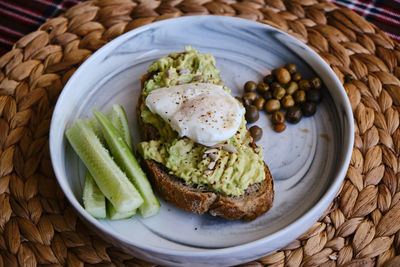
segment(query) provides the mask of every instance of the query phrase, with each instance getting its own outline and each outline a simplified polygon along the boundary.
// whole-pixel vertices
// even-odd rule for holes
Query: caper
[[[271,119],[274,125],[275,124],[280,124],[285,122],[285,116],[282,112],[278,111],[275,111],[272,115]]]
[[[283,97],[281,101],[282,107],[285,109],[287,109],[295,105],[295,102],[292,96],[291,95],[287,95]]]
[[[266,75],[263,79],[264,83],[268,84],[269,85],[275,80],[273,75],[269,74],[270,75]]]
[[[299,73],[294,73],[292,76],[292,80],[297,82],[301,80],[302,79],[302,75]]]
[[[267,91],[262,94],[263,97],[266,101],[272,98],[272,92],[271,91]]]
[[[313,89],[307,92],[307,100],[312,102],[319,103],[321,100],[322,96],[321,91],[316,89]]]
[[[275,99],[271,99],[269,100],[268,100],[265,104],[264,108],[267,113],[271,113],[280,109],[280,101]]]
[[[292,74],[296,73],[297,69],[297,66],[293,63],[287,63],[285,66],[285,68],[290,72],[288,73]]]
[[[244,105],[243,99],[241,97],[237,96],[235,98],[242,104]]]
[[[263,132],[261,128],[255,125],[253,126],[249,129],[250,133],[253,138],[254,141],[256,141],[260,140],[263,134]]]
[[[291,80],[291,76],[288,70],[284,68],[279,68],[274,70],[274,75],[278,81],[279,83],[284,84],[288,83]]]
[[[244,90],[247,92],[252,92],[256,91],[257,85],[254,81],[247,81],[244,86]]]
[[[321,82],[320,78],[316,77],[314,77],[311,81],[312,88],[316,89],[320,89],[322,86],[322,80]]]
[[[306,94],[304,90],[298,90],[294,95],[294,99],[297,104],[300,104],[305,102],[306,100]]]
[[[279,87],[279,88],[274,89],[273,93],[273,97],[279,100],[283,98],[284,95],[285,97],[286,91],[283,87]]]
[[[306,91],[307,91],[311,89],[311,85],[309,81],[307,80],[303,80],[305,79],[301,80],[298,83],[300,89]]]
[[[252,104],[252,101],[248,98],[242,98],[242,102],[245,107],[246,107]]]
[[[248,92],[244,94],[243,97],[244,99],[248,99],[252,102],[251,103],[257,99],[257,95],[253,92]]]
[[[304,116],[308,117],[314,115],[316,111],[316,103],[312,102],[306,102],[301,105],[301,108]]]
[[[299,106],[294,106],[290,108],[289,108],[286,113],[286,120],[291,123],[295,124],[299,122],[301,120],[302,116],[302,112]]]
[[[281,85],[277,82],[273,82],[270,86],[271,89],[274,90],[277,88],[281,87]]]
[[[286,92],[288,95],[292,95],[293,94],[298,90],[298,86],[297,82],[291,81],[293,82],[290,82],[286,90]]]
[[[258,83],[257,88],[257,92],[261,94],[269,90],[270,89],[269,85],[263,82],[259,82],[261,83]]]
[[[245,118],[248,123],[252,123],[258,120],[259,116],[259,113],[257,108],[253,105],[250,105],[246,107],[246,109]]]
[[[258,110],[263,110],[265,102],[265,99],[260,97],[261,98],[256,99],[256,101],[254,101],[254,104]]]
[[[286,125],[283,123],[279,124],[277,124],[274,126],[274,130],[277,132],[282,132],[286,129]]]

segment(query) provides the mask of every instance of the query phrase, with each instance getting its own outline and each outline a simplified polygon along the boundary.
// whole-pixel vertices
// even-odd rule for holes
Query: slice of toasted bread
[[[236,197],[231,197],[218,192],[213,192],[209,190],[201,190],[192,185],[186,185],[184,180],[180,178],[170,174],[167,168],[161,164],[153,160],[145,160],[141,159],[141,164],[148,176],[153,188],[165,201],[180,208],[200,215],[206,212],[214,216],[218,216],[230,220],[242,219],[246,221],[251,221],[268,211],[272,205],[274,196],[273,185],[273,179],[267,166],[265,163],[265,180],[248,188],[242,196]],[[140,107],[143,99],[140,93],[136,109],[137,113],[137,118],[143,140],[153,140],[159,138],[159,134],[156,128],[149,124],[143,122]],[[150,78],[149,74],[142,77],[142,89],[146,79]],[[253,142],[252,147],[257,147]]]

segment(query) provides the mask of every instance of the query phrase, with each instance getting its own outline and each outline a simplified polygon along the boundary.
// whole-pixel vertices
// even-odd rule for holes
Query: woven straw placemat
[[[253,262],[249,266],[269,265],[274,266],[373,266],[400,266],[399,254],[400,242],[400,131],[399,127],[400,97],[400,46],[389,38],[380,30],[351,11],[340,8],[328,2],[313,0],[257,0],[247,1],[221,0],[217,1],[203,0],[132,1],[128,0],[99,0],[86,2],[73,7],[64,14],[45,23],[36,31],[20,39],[9,52],[0,58],[0,266],[27,266],[46,265],[50,266],[98,264],[102,266],[141,266],[146,264],[103,241],[82,223],[66,200],[57,184],[50,162],[48,137],[51,115],[58,96],[67,80],[87,57],[110,40],[134,28],[159,20],[185,15],[214,14],[241,17],[262,22],[283,30],[306,43],[323,57],[344,84],[354,112],[355,143],[350,166],[339,195],[321,220],[297,240],[282,250]]]

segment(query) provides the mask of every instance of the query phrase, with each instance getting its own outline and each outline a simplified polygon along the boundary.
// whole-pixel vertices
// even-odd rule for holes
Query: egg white
[[[234,135],[239,129],[245,110],[234,97],[224,90],[222,86],[209,83],[191,83],[155,89],[151,91],[147,97],[145,102],[150,111],[157,114],[171,125],[172,129],[178,132],[180,137],[186,136],[195,142],[208,146],[212,146],[228,139]]]

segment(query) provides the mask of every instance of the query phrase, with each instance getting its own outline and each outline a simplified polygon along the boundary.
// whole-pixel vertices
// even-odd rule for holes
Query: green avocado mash
[[[185,180],[186,184],[193,184],[202,189],[216,191],[232,196],[241,196],[250,185],[263,181],[265,177],[263,158],[260,146],[257,154],[250,146],[252,139],[246,128],[246,122],[244,117],[237,133],[224,143],[237,149],[237,153],[228,152],[220,147],[213,153],[218,159],[212,171],[208,170],[212,158],[203,155],[210,148],[194,142],[186,138],[179,138],[178,134],[158,115],[151,112],[146,106],[144,100],[150,91],[159,88],[180,84],[195,82],[203,82],[223,85],[215,65],[215,58],[209,54],[200,54],[191,47],[185,47],[185,52],[173,54],[161,58],[151,64],[147,72],[155,74],[144,84],[141,112],[143,122],[152,124],[159,131],[161,139],[138,143],[138,151],[144,159],[152,159],[166,166],[172,174]],[[228,87],[223,89],[229,91]]]

